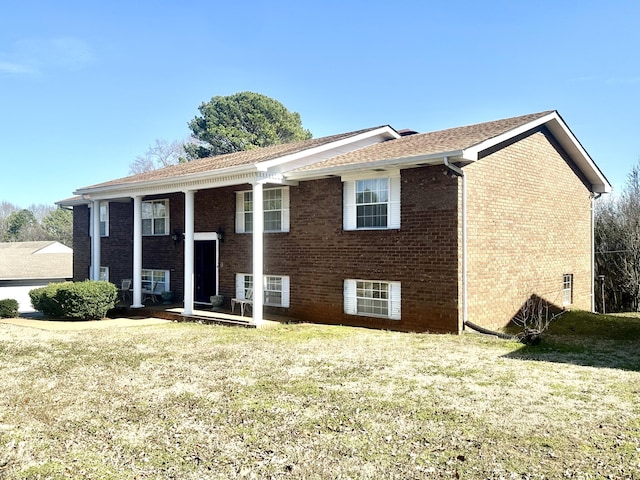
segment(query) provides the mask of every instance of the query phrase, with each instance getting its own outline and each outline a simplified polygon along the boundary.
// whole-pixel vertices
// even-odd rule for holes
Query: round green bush
[[[62,283],[52,283],[44,287],[37,288],[30,291],[29,294],[34,309],[50,317],[63,318],[64,315],[60,305],[56,299],[58,289],[72,284],[72,282],[64,282]]]
[[[34,308],[48,316],[65,319],[88,320],[96,320],[104,318],[108,310],[115,307],[118,291],[114,284],[104,281],[85,281],[76,283],[70,282],[52,284],[29,292]]]
[[[18,311],[19,305],[17,300],[13,299],[5,299],[0,301],[0,318],[12,318],[18,316]]]

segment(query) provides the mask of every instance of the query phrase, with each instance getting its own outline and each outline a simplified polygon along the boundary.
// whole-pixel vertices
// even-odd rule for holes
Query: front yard
[[[51,332],[0,323],[0,479],[75,478],[99,479],[298,478],[328,479],[345,478],[640,478],[640,389],[639,320],[574,314],[564,316],[540,347],[531,347],[478,335],[415,335],[342,327],[291,325],[261,330],[182,324],[61,332]]]

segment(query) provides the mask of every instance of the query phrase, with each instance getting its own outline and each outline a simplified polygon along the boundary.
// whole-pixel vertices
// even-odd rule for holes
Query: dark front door
[[[194,297],[194,301],[200,303],[210,303],[210,297],[216,294],[216,240],[206,240],[204,241],[195,241],[195,260],[194,270],[195,274]]]

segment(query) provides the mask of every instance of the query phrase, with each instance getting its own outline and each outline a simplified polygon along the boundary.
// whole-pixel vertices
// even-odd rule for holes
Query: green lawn
[[[0,324],[0,479],[74,478],[101,479],[297,478],[313,479],[462,478],[640,478],[640,319],[570,313],[560,318],[538,348],[474,334],[460,336],[393,333],[344,327],[290,325],[258,330],[185,324],[64,332],[52,332]]]

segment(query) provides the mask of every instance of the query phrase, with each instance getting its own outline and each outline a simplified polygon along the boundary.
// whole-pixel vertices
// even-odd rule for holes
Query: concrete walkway
[[[52,331],[67,331],[97,329],[106,329],[116,327],[124,327],[139,326],[156,325],[168,323],[173,323],[169,320],[165,320],[158,318],[124,318],[106,319],[95,321],[57,321],[34,317],[32,318],[7,318],[0,319],[0,324],[6,324]]]

